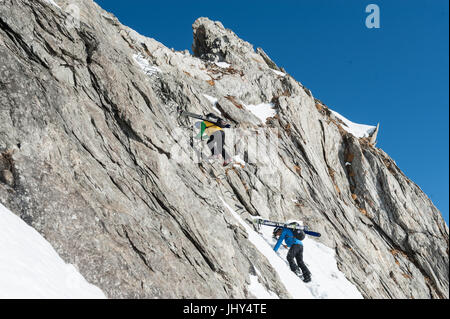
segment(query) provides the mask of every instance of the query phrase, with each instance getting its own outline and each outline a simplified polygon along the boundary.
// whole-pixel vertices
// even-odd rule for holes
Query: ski
[[[312,231],[309,230],[308,226],[291,226],[286,223],[278,222],[267,220],[257,218],[253,221],[258,227],[262,225],[266,226],[275,227],[288,228],[292,229],[296,229],[304,231],[305,234],[315,237],[320,237],[321,235],[320,233]]]
[[[219,123],[218,119],[220,120],[220,118],[215,118],[210,116],[205,116],[189,112],[185,111],[182,111],[181,114],[183,116],[189,117],[205,121],[212,123],[222,128],[228,128],[229,126],[229,124],[227,124]]]
[[[288,228],[293,229],[304,230],[308,230],[308,227],[306,226],[290,226],[286,223],[278,222],[267,220],[256,218],[258,219],[254,219],[254,223],[257,224],[266,226],[277,227]]]
[[[305,229],[304,233],[310,236],[317,237],[321,237],[321,234],[317,232],[306,230]]]

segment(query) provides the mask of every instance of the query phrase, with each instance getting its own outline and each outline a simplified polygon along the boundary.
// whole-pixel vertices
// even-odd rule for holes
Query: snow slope
[[[6,208],[0,202],[0,298],[24,298],[29,299],[42,298],[69,299],[92,298],[106,298],[103,292],[97,287],[88,283],[73,265],[66,264],[52,247],[36,230],[29,226],[21,219]]]
[[[259,281],[258,276],[254,275],[250,275],[250,284],[248,287],[249,290],[256,298],[261,299],[279,299],[277,295],[273,292],[272,291],[268,291]],[[258,275],[260,274],[258,270],[255,268],[256,271]]]
[[[277,253],[273,249],[277,241],[272,238],[273,227],[261,226],[261,235],[256,232],[222,199],[223,204],[228,210],[246,230],[252,243],[267,259],[277,273],[282,283],[293,298],[304,299],[308,298],[323,299],[327,298],[336,299],[363,299],[362,295],[353,284],[348,281],[343,273],[338,270],[333,250],[318,242],[309,238],[305,238],[304,242],[304,260],[312,275],[312,281],[309,283],[305,283],[290,270],[286,257],[288,250],[281,246]],[[254,297],[263,296],[270,296],[274,292],[261,292],[261,287],[253,287],[258,293]],[[253,286],[255,278],[251,278]]]

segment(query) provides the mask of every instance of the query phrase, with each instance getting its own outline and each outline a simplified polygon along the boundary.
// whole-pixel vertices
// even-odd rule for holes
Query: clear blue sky
[[[183,1],[95,0],[100,6],[116,15],[122,23],[149,37],[154,38],[169,47],[178,50],[191,49],[192,39],[192,24],[196,18],[203,16],[219,21],[256,47],[261,46],[276,63],[311,90],[313,94],[327,105],[354,122],[366,124],[381,124],[378,146],[391,156],[403,172],[427,194],[442,213],[448,224],[449,216],[449,10],[448,0],[417,1],[413,0],[363,0],[241,1]],[[365,27],[365,7],[372,2],[380,7],[381,29],[369,29]]]

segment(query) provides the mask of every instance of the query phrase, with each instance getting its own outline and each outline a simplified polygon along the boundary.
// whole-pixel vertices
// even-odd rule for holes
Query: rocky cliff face
[[[321,241],[335,250],[339,268],[366,298],[449,298],[448,228],[430,199],[400,171],[393,160],[367,138],[357,138],[343,129],[343,123],[307,89],[277,66],[261,49],[256,50],[220,24],[201,17],[194,24],[193,57],[187,52],[177,52],[120,24],[117,19],[90,0],[56,0],[58,6],[43,0],[3,0],[0,4],[0,201],[46,237],[67,262],[76,265],[88,281],[99,286],[109,297],[166,298],[196,297],[215,298],[250,298],[249,275],[257,267],[262,284],[282,298],[291,297],[265,258],[249,242],[246,232],[226,210],[221,199],[238,209],[243,219],[258,216],[275,220],[300,219],[323,234]],[[265,135],[276,151],[269,156],[251,156],[254,148],[242,142],[235,147],[247,161],[246,166],[225,168],[215,162],[187,160],[191,120],[179,116],[179,110],[207,114],[213,107],[205,94],[218,99],[215,108],[240,131]],[[264,123],[244,106],[273,102],[277,114]],[[235,149],[227,136],[230,153]],[[72,17],[75,10],[80,20]]]

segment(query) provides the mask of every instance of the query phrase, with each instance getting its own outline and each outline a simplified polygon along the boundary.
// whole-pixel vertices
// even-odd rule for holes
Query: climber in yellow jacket
[[[228,128],[231,126],[225,123],[225,121],[211,113],[206,116],[216,123],[205,121],[201,122],[200,127],[201,130],[198,138],[203,139],[208,138],[207,144],[213,156],[219,156],[221,155],[224,161],[223,165],[226,166],[231,162],[231,158],[228,155],[224,147],[225,141],[225,133],[222,128]]]

